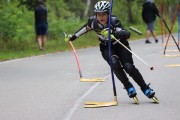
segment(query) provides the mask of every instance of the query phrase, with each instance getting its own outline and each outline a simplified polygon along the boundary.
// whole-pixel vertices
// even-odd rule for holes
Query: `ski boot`
[[[135,96],[137,95],[136,91],[134,87],[131,87],[127,89],[128,95],[130,98],[133,98],[136,104],[139,104],[138,98]]]
[[[159,100],[158,100],[156,96],[155,98],[155,92],[153,91],[154,90],[149,87],[150,84],[148,84],[145,90],[142,90],[145,95],[150,99],[153,99],[154,102],[158,104],[159,104]]]

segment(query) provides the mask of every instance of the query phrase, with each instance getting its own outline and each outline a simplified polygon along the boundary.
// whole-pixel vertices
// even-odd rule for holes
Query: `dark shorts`
[[[48,25],[46,24],[37,24],[39,25],[35,25],[36,34],[39,35],[46,35],[48,30]]]
[[[152,31],[154,31],[154,22],[150,22],[152,23],[148,23],[147,26],[147,30]]]

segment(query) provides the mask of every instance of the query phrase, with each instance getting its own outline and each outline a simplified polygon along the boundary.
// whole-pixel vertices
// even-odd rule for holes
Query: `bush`
[[[8,45],[16,35],[17,23],[16,19],[17,19],[14,12],[13,11],[9,9],[5,9],[3,12],[1,9],[0,14],[1,18],[0,25],[0,40],[3,40],[0,42],[3,42],[8,48]]]

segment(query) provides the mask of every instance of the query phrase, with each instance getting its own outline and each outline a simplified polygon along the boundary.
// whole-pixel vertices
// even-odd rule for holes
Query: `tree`
[[[83,17],[86,18],[88,14],[89,8],[90,10],[91,1],[90,0],[86,0],[86,9],[85,9]]]
[[[114,13],[118,16],[120,17],[121,21],[127,21],[127,23],[134,23],[132,8],[135,3],[136,6],[135,2],[137,1],[131,0],[120,0],[115,2],[114,3],[113,11],[114,9],[113,13]]]
[[[67,0],[63,1],[67,4],[69,10],[75,14],[75,16],[80,16],[78,17],[83,18],[85,9],[86,9],[86,1],[84,0]]]
[[[135,0],[126,0],[127,4],[128,12],[128,21],[129,23],[133,23],[132,8],[131,10],[132,6],[132,2]]]
[[[38,4],[38,0],[18,0],[19,2],[18,7],[24,7],[24,6],[29,10],[34,10],[35,8]]]

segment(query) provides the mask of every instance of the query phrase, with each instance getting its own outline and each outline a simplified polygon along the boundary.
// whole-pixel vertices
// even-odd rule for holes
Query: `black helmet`
[[[94,7],[94,12],[97,12],[95,13],[100,12],[109,12],[110,8],[110,3],[107,1],[100,1],[96,3]]]

